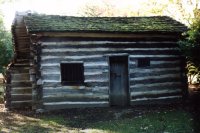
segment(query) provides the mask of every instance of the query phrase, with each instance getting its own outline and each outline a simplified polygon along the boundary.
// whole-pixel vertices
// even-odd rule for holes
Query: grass
[[[76,109],[66,110],[48,113],[37,115],[33,113],[28,113],[10,112],[0,112],[0,128],[2,132],[30,133],[34,133],[38,132],[42,133],[51,132],[55,132],[90,133],[194,133],[199,131],[200,126],[199,116],[195,116],[191,112],[181,108],[169,108],[170,109],[155,108],[151,109],[145,108],[127,108],[129,109],[105,108],[101,109],[97,108],[93,109]]]
[[[141,116],[137,118],[131,118],[122,120],[118,120],[107,122],[102,122],[91,125],[94,127],[92,128],[98,128],[112,132],[121,133],[161,133],[165,132],[176,133],[189,133],[193,130],[192,125],[192,123],[190,115],[183,111],[168,111],[164,112],[154,113],[149,113]]]

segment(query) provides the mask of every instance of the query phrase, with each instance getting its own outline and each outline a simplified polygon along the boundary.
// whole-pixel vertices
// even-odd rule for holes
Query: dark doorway
[[[128,56],[114,56],[109,58],[110,68],[110,105],[113,106],[128,106],[129,104],[129,93],[128,70]]]

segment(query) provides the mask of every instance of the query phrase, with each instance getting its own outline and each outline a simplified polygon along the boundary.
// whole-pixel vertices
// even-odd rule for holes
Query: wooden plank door
[[[128,76],[128,58],[126,57],[111,57],[110,60],[110,102],[111,106],[127,106],[129,103],[129,93]]]

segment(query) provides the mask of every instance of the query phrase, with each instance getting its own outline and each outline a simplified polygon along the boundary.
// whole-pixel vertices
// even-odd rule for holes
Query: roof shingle
[[[179,22],[172,19],[172,18],[165,16],[140,17],[77,17],[67,16],[51,15],[47,15],[31,14],[23,17],[27,28],[29,32],[33,33],[36,32],[99,32],[120,33],[126,33],[147,32],[181,32],[186,31],[187,27]]]

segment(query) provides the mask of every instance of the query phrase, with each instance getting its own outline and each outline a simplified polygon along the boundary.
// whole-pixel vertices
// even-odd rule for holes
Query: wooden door
[[[128,76],[128,57],[126,56],[124,57],[110,57],[110,102],[111,106],[127,106],[129,103],[129,93]]]

